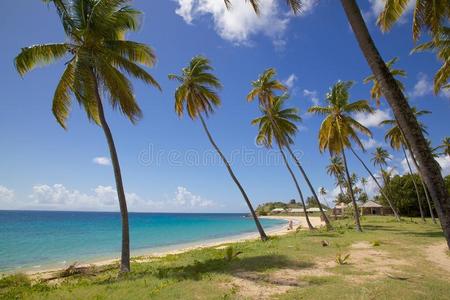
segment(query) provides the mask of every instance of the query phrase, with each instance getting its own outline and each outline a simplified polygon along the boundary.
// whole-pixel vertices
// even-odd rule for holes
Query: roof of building
[[[348,207],[348,205],[343,202],[338,203],[335,207],[335,208],[339,208],[339,209]]]
[[[272,212],[281,211],[285,211],[285,209],[283,208],[276,208],[272,210]]]
[[[373,201],[370,200],[365,203],[361,205],[361,207],[366,208],[382,208],[383,206]]]
[[[308,212],[320,212],[320,208],[316,207],[310,207],[312,208],[308,208],[307,211]]]
[[[303,209],[299,208],[292,208],[288,210],[291,212],[296,213],[303,212]]]

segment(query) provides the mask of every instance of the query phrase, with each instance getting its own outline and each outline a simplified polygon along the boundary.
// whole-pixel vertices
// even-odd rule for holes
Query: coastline
[[[179,244],[171,246],[148,249],[136,250],[131,259],[133,262],[144,262],[151,259],[163,257],[169,255],[179,254],[193,250],[214,247],[220,248],[225,248],[227,244],[234,243],[238,243],[258,239],[259,235],[258,232],[246,233],[219,238],[189,243]],[[301,216],[260,216],[260,218],[285,220],[287,222],[292,221],[294,230],[288,230],[287,223],[282,225],[265,230],[267,234],[273,236],[280,236],[294,231],[299,225],[305,229],[307,228],[306,219]],[[70,265],[63,267],[51,267],[35,270],[25,270],[21,273],[37,278],[42,279],[48,277],[54,276],[56,272],[60,272]],[[99,267],[113,264],[119,262],[119,259],[115,258],[103,259],[98,259],[88,262],[77,264],[77,267],[83,267],[94,266]],[[321,227],[323,224],[319,217],[310,216],[310,220],[314,227]]]

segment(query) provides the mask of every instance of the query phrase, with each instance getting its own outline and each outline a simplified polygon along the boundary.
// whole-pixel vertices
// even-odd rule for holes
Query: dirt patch
[[[427,247],[426,252],[425,250],[427,260],[434,263],[442,269],[450,273],[450,257],[448,254],[449,251],[447,247],[446,243],[438,243],[440,244],[435,244]]]

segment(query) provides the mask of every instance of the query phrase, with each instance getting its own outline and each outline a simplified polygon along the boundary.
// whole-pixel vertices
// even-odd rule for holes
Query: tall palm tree
[[[275,69],[269,68],[262,73],[257,80],[252,82],[252,89],[247,96],[247,100],[251,101],[256,98],[258,98],[260,105],[267,108],[271,107],[276,96],[276,91],[285,91],[288,89],[281,82],[274,78],[276,74]],[[314,188],[302,165],[292,150],[289,144],[286,144],[285,146],[291,156],[299,169],[309,188],[317,204],[326,225],[328,229],[332,228],[330,221],[325,213]]]
[[[426,187],[417,162],[414,157],[413,153],[410,149],[410,145],[404,135],[402,131],[399,127],[397,122],[394,118],[390,120],[385,120],[380,123],[380,125],[388,125],[392,126],[388,130],[385,136],[385,140],[390,142],[391,147],[396,150],[398,150],[401,148],[406,160],[410,174],[413,175],[413,173],[409,159],[406,150],[407,148],[410,153],[410,156],[414,163],[416,168],[419,172],[423,189],[425,194],[430,214],[434,222],[436,222],[435,220],[433,211]],[[412,176],[413,183],[415,188],[422,220],[425,221],[420,194],[416,182]],[[421,110],[418,111],[417,109],[413,107],[413,111],[416,118],[426,114],[431,113],[429,111]],[[419,122],[422,131],[426,134],[426,128],[423,123]]]
[[[180,84],[175,92],[175,111],[179,116],[183,115],[185,110],[192,120],[199,118],[209,140],[223,161],[230,175],[240,191],[252,215],[261,239],[265,242],[268,238],[245,191],[232,170],[230,165],[221,151],[213,139],[205,122],[203,115],[207,116],[211,113],[213,113],[215,108],[221,104],[220,98],[216,91],[222,87],[218,78],[211,72],[213,69],[208,59],[202,56],[196,56],[190,62],[188,66],[182,69],[181,75],[170,74],[168,77],[172,80],[177,80]]]
[[[359,218],[359,212],[353,190],[345,152],[345,148],[351,147],[352,140],[364,150],[364,146],[356,133],[360,132],[368,136],[372,136],[370,130],[351,117],[351,114],[359,112],[372,112],[367,100],[361,100],[354,102],[349,102],[349,90],[354,83],[350,81],[338,81],[330,90],[327,96],[328,106],[313,106],[307,111],[325,116],[319,131],[319,148],[321,152],[328,149],[331,155],[338,154],[342,155],[343,162],[351,199],[355,209],[355,216],[356,230],[362,231]]]
[[[252,90],[248,93],[247,98],[249,102],[255,100],[253,99],[258,98],[260,105],[267,107],[273,104],[276,95],[275,94],[276,91],[287,92],[287,87],[282,83],[278,80],[274,78],[276,75],[276,70],[273,68],[269,68],[262,73],[256,81],[252,81]]]
[[[350,149],[357,159],[358,159],[365,169],[369,174],[379,189],[379,191],[388,203],[397,221],[400,221],[400,217],[398,213],[393,204],[388,196],[383,190],[375,175],[374,175],[366,164],[353,148],[354,147],[350,147]]]
[[[440,30],[438,34],[434,35],[431,41],[421,44],[415,47],[412,51],[413,53],[418,52],[431,51],[435,52],[438,59],[442,61],[442,65],[436,73],[434,77],[434,90],[435,94],[444,89],[450,89],[450,85],[448,82],[450,78],[450,27],[443,26]]]
[[[450,137],[446,137],[442,140],[442,143],[443,144],[433,149],[437,151],[440,150],[443,151],[437,154],[440,155],[450,156]]]
[[[331,176],[334,176],[336,180],[336,185],[339,186],[340,192],[342,195],[346,195],[345,194],[343,190],[343,185],[344,179],[343,181],[344,175],[344,165],[341,157],[337,155],[335,155],[330,158],[330,163],[326,168],[327,174]]]
[[[423,30],[429,31],[432,35],[436,35],[439,31],[441,27],[450,17],[450,4],[448,0],[428,1],[430,0],[416,0],[413,16],[412,29],[414,41],[418,41]],[[392,27],[400,18],[405,12],[408,6],[413,0],[386,0],[384,8],[378,18],[377,23],[383,31],[389,31]]]
[[[374,74],[367,76],[362,82],[367,83],[372,82],[373,84],[370,94],[371,94],[371,98],[376,101],[376,104],[378,108],[380,106],[380,102],[382,95],[381,85],[380,84],[377,80]],[[406,77],[406,73],[404,70],[400,69],[394,69],[393,65],[398,61],[398,57],[394,57],[394,58],[385,63],[393,77],[397,76]],[[404,86],[401,80],[395,79],[396,82],[399,88],[403,91],[405,90]]]
[[[327,194],[327,192],[325,188],[324,187],[320,187],[319,192],[320,195],[322,196],[326,196]]]
[[[296,177],[288,163],[283,149],[288,144],[293,144],[293,136],[297,133],[298,129],[294,122],[298,122],[302,120],[298,115],[298,110],[294,108],[283,108],[284,101],[288,99],[288,95],[285,94],[281,96],[274,97],[273,105],[267,107],[260,105],[262,116],[253,120],[251,125],[258,125],[259,129],[256,141],[258,144],[263,145],[268,148],[272,148],[273,141],[275,141],[279,149],[285,164],[293,180],[299,195],[307,223],[310,230],[315,229],[309,220],[303,195]]]
[[[57,122],[65,129],[72,102],[72,95],[85,110],[89,119],[102,127],[108,144],[114,172],[122,223],[122,250],[120,268],[120,272],[130,272],[130,253],[128,216],[126,199],[118,157],[112,134],[105,117],[101,95],[107,95],[113,107],[119,109],[133,124],[141,117],[142,113],[135,99],[131,83],[123,72],[159,89],[158,83],[139,64],[149,67],[153,66],[155,62],[155,56],[151,48],[144,44],[126,40],[124,33],[138,29],[140,12],[129,6],[127,1],[75,0],[71,1],[59,0],[55,4],[60,15],[67,38],[67,42],[52,44],[42,44],[24,48],[15,59],[15,66],[21,76],[37,66],[52,63],[59,59],[67,58],[64,71],[54,93],[52,110]]]
[[[366,185],[367,187],[368,181],[365,177],[362,177],[360,181],[362,186],[363,186],[364,193],[366,193],[367,195]]]
[[[447,243],[448,248],[450,249],[450,197],[444,183],[439,164],[435,160],[428,146],[425,138],[404,94],[398,86],[394,78],[387,67],[382,57],[369,32],[356,0],[341,0],[341,4],[360,48],[368,64],[381,86],[383,94],[393,111],[394,115],[403,131],[406,138],[410,141],[411,149],[419,163],[420,171],[423,175],[436,208]],[[295,6],[301,8],[302,0],[289,0],[289,2],[296,2]],[[252,1],[255,10],[257,11],[258,0]]]
[[[375,151],[372,154],[373,156],[371,160],[375,167],[376,166],[378,165],[383,172],[385,166],[387,166],[387,161],[391,159],[389,154],[387,150],[381,147],[376,147]]]

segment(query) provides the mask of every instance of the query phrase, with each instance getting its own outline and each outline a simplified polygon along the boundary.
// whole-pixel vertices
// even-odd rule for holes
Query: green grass
[[[450,273],[439,268],[425,259],[425,246],[444,241],[440,228],[429,221],[425,225],[418,220],[406,219],[399,224],[389,217],[363,217],[364,233],[354,232],[351,220],[343,220],[334,223],[335,231],[317,230],[313,232],[299,232],[280,237],[275,237],[266,242],[255,241],[231,244],[234,253],[243,252],[236,257],[226,260],[226,252],[231,250],[210,248],[192,251],[162,258],[155,258],[149,262],[132,264],[132,273],[118,278],[116,270],[109,270],[89,275],[80,274],[60,280],[58,283],[45,283],[33,281],[21,274],[0,278],[0,298],[9,299],[247,299],[260,298],[248,292],[252,289],[241,286],[242,281],[248,282],[263,291],[267,288],[273,291],[284,291],[278,294],[267,294],[268,298],[283,299],[450,299]],[[370,247],[369,251],[378,251],[391,260],[402,261],[404,264],[396,264],[386,272],[375,270],[379,267],[375,258],[367,257],[359,260],[351,245],[358,242],[366,242]],[[327,263],[334,262],[338,253],[351,253],[348,264],[340,265]],[[286,273],[281,269],[290,269],[290,278],[278,277]],[[321,240],[327,240],[330,245],[326,247],[321,246]],[[310,273],[301,273],[307,269]],[[377,273],[377,277],[370,277]]]

